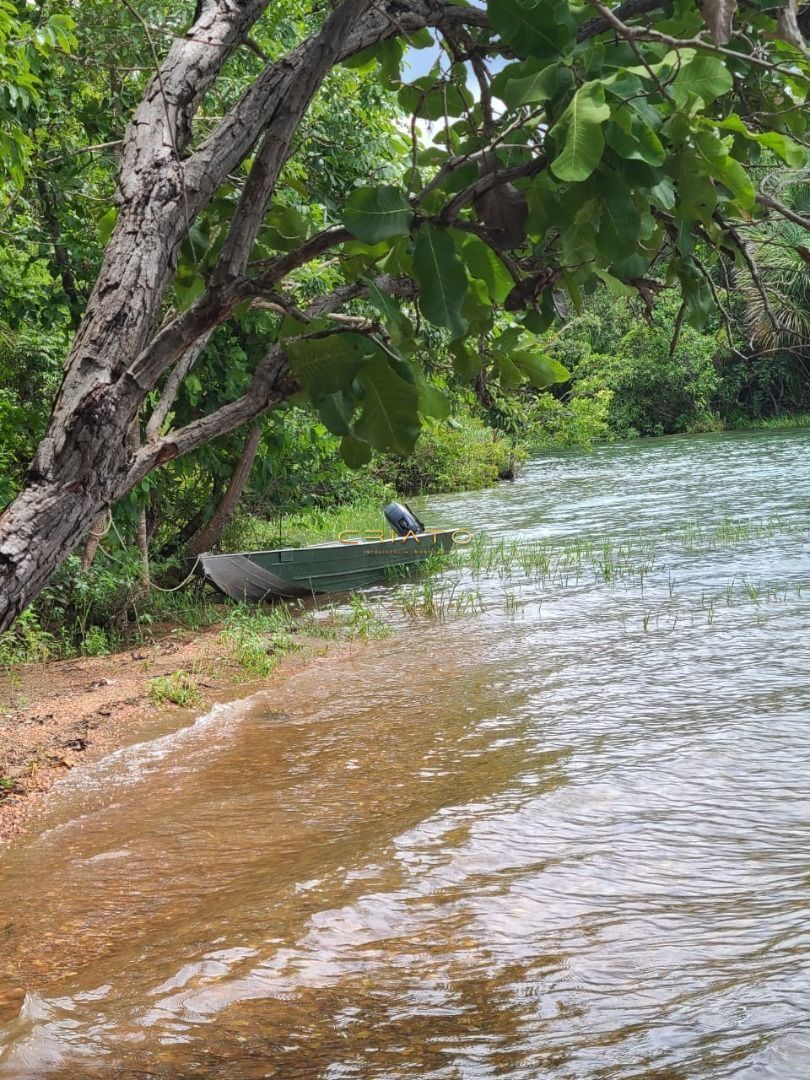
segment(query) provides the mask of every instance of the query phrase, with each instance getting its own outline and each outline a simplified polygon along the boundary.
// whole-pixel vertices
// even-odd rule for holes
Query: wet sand
[[[21,834],[49,789],[68,772],[138,739],[141,731],[160,713],[176,713],[178,727],[224,698],[233,698],[236,686],[246,693],[284,679],[323,652],[347,647],[344,643],[301,637],[298,650],[286,656],[272,674],[259,680],[244,671],[220,637],[221,626],[197,632],[184,629],[168,630],[162,638],[107,656],[22,665],[0,680],[0,780],[6,781],[0,789],[0,846]],[[150,696],[151,680],[180,671],[190,672],[200,695],[191,708],[181,708],[169,702],[155,703]]]

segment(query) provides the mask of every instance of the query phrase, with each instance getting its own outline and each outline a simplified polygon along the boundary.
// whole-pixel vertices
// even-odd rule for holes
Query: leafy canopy
[[[552,323],[571,317],[597,289],[650,306],[663,289],[677,289],[684,321],[699,328],[716,308],[717,280],[745,274],[758,289],[757,253],[745,240],[746,230],[776,210],[765,181],[772,172],[805,170],[810,69],[798,22],[776,6],[742,5],[730,22],[713,0],[614,6],[553,0],[490,0],[486,9],[402,0],[396,25],[387,23],[374,44],[351,52],[328,75],[298,129],[252,247],[240,296],[219,307],[234,329],[225,350],[219,334],[182,385],[174,417],[187,424],[251,390],[251,374],[271,348],[282,350],[299,394],[343,442],[347,462],[364,462],[373,448],[404,453],[413,447],[422,417],[447,414],[448,396],[425,378],[421,358],[431,351],[452,358],[455,379],[480,388],[542,388],[568,380],[566,368],[546,355],[539,340]],[[127,111],[150,74],[151,48],[139,23],[120,9],[93,0],[94,17],[79,28],[79,47],[98,59],[79,106],[66,95],[48,107],[65,120],[66,142],[100,142],[120,138]],[[248,155],[190,224],[166,306],[195,334],[195,321],[216,306],[217,265],[256,156]],[[322,25],[323,14],[291,0],[268,7],[251,32],[254,48],[237,50],[195,120],[194,145],[202,143],[247,87]],[[47,50],[74,48],[70,19],[56,15],[27,30],[14,5],[0,0],[0,26],[5,80],[18,90],[0,99],[0,133],[21,148],[26,139],[21,108],[37,106],[37,66]],[[89,201],[104,241],[115,222],[108,165]],[[180,37],[186,29],[174,6],[156,4],[149,15]],[[56,206],[73,237],[84,225]],[[119,67],[110,46],[125,39]],[[25,173],[6,162],[6,171],[17,183]],[[60,171],[75,150],[61,148]],[[60,67],[63,88],[76,77]],[[112,102],[106,84],[119,86]]]

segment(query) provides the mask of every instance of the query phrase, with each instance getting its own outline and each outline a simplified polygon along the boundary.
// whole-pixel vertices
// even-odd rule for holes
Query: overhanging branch
[[[284,400],[298,389],[297,383],[288,377],[286,357],[282,345],[275,343],[257,365],[247,393],[205,416],[144,446],[135,454],[121,493],[128,490],[159,465],[182,456],[260,416],[274,405]],[[301,313],[308,320],[332,313],[352,300],[369,296],[369,284],[356,282],[341,287],[312,301]],[[417,286],[410,278],[381,275],[372,281],[377,288],[393,296],[410,297],[417,295]]]

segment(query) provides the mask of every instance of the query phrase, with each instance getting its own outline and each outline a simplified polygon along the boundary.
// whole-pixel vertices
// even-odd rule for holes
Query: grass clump
[[[391,632],[391,627],[386,623],[379,606],[372,605],[364,595],[358,593],[350,595],[349,602],[349,613],[346,619],[346,626],[350,637],[359,638],[365,640],[386,638]]]
[[[183,707],[192,707],[200,701],[200,692],[195,678],[191,673],[184,671],[177,671],[165,676],[160,676],[150,680],[149,689],[150,700],[156,705],[161,705],[168,702]]]
[[[240,604],[228,613],[220,638],[229,647],[231,655],[245,672],[256,677],[264,677],[272,673],[284,655],[300,647],[292,635],[294,616],[288,605],[281,604],[267,608]]]

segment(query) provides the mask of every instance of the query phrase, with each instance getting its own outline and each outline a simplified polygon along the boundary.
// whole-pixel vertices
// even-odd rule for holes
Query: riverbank
[[[138,731],[161,711],[175,710],[179,727],[190,717],[204,713],[214,704],[238,690],[248,694],[260,683],[263,688],[284,682],[291,675],[325,654],[338,655],[369,635],[370,615],[354,614],[342,620],[333,615],[319,621],[304,616],[298,627],[288,619],[287,630],[278,632],[279,617],[258,610],[254,613],[223,606],[219,623],[198,632],[175,626],[156,628],[153,638],[111,655],[17,665],[0,679],[0,845],[21,834],[46,793],[70,770],[79,768],[138,738]]]

